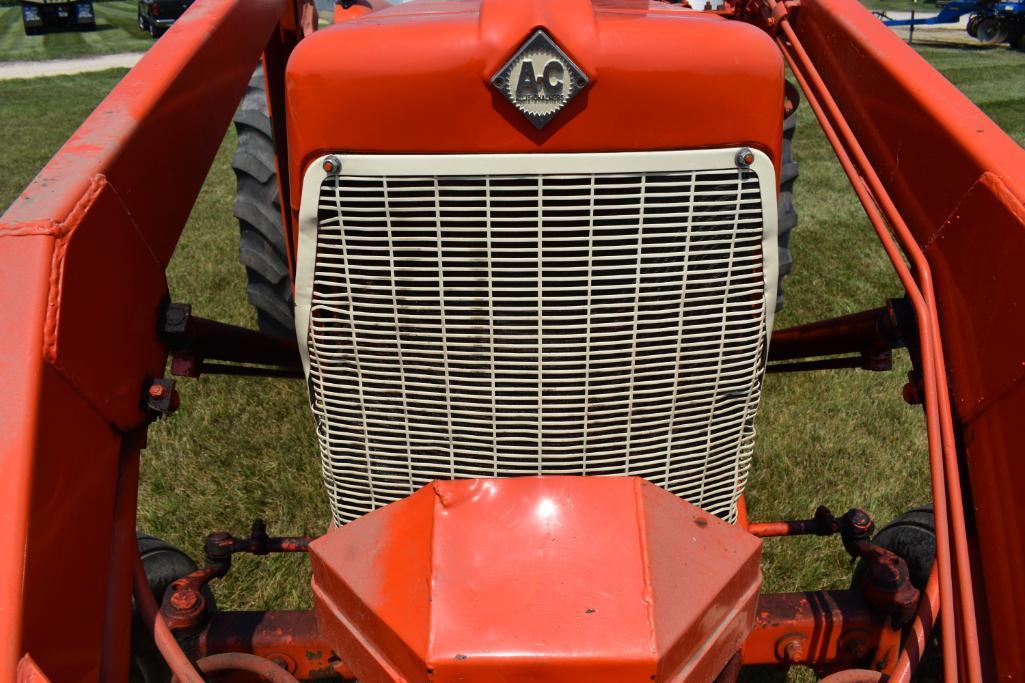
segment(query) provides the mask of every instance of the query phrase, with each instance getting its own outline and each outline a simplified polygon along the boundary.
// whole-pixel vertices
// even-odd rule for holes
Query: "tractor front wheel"
[[[793,202],[794,186],[799,174],[799,164],[793,159],[793,139],[796,128],[797,118],[796,112],[799,102],[799,91],[788,82],[786,90],[788,102],[783,123],[780,168],[780,182],[778,206],[777,242],[778,252],[778,277],[776,299],[776,311],[783,307],[783,280],[792,270],[793,259],[790,246],[791,233],[798,223],[798,216]]]
[[[161,603],[165,592],[172,582],[196,570],[197,566],[187,554],[172,545],[156,537],[137,533],[138,548],[150,589],[157,604]],[[131,654],[130,683],[168,683],[171,679],[171,672],[133,604],[131,643]],[[203,587],[203,594],[211,610],[216,610],[216,603],[209,587]]]
[[[238,138],[238,146],[232,162],[236,177],[237,189],[234,210],[240,229],[240,261],[246,267],[248,300],[256,311],[258,326],[261,331],[281,336],[294,336],[294,315],[291,286],[280,204],[271,121],[268,110],[263,70],[260,64],[252,75],[234,121]]]
[[[932,503],[908,511],[887,524],[873,539],[873,543],[894,553],[904,560],[908,568],[910,581],[918,590],[925,590],[936,554],[936,535]],[[912,678],[913,683],[940,683],[943,679],[942,652],[938,622],[934,627]],[[864,570],[864,561],[859,561],[855,569],[851,587],[859,587]]]

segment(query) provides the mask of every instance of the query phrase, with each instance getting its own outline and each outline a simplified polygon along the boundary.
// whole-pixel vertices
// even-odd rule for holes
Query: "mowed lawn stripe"
[[[1025,97],[1016,99],[998,102],[989,102],[983,110],[1020,145],[1025,147]]]
[[[101,5],[97,5],[97,15],[104,18],[111,24],[122,28],[126,30],[132,35],[138,37],[142,35],[142,31],[138,29],[137,19],[138,11],[137,6],[133,3],[116,2]]]
[[[137,22],[137,18],[135,14],[119,15],[106,16],[106,20],[120,31],[124,33],[132,39],[136,39],[144,34],[138,27]],[[154,40],[146,34],[145,40],[151,45]]]
[[[87,42],[83,37],[83,32],[61,32],[59,33],[46,33],[41,36],[42,40],[42,51],[48,55],[62,53],[69,55],[80,55],[85,54],[89,51]]]
[[[137,11],[137,5],[133,2],[105,2],[94,4],[97,14],[129,14],[134,15]]]
[[[944,76],[982,109],[1019,144],[1025,146],[1025,52],[1014,50],[1006,46],[995,46],[980,50],[973,50],[968,44],[963,50],[933,46],[918,47],[916,51],[935,65]]]
[[[943,43],[917,39],[913,45],[914,49],[933,66],[942,72],[949,68],[967,67],[983,65],[992,69],[1021,63],[1023,53],[1014,50],[1005,45],[993,45],[977,42],[965,33],[963,43]],[[951,34],[958,35],[959,31]]]
[[[26,41],[21,18],[20,7],[14,7],[0,8],[0,60],[7,59],[6,55],[15,53]],[[27,53],[31,56],[31,47]],[[26,55],[26,59],[33,58]]]
[[[84,32],[65,31],[33,36],[24,36],[19,6],[0,8],[0,61],[72,58],[84,56],[146,51],[154,42],[148,35],[138,29],[136,21],[137,4],[132,0],[113,0],[109,2],[99,2],[94,5],[97,22],[97,30]]]

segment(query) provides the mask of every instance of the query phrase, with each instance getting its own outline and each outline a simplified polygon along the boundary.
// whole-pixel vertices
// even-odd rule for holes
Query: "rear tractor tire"
[[[234,121],[238,138],[238,146],[232,162],[236,177],[237,189],[234,210],[240,229],[240,261],[246,268],[248,301],[256,309],[258,326],[261,331],[281,336],[295,336],[293,301],[284,232],[282,225],[279,191],[276,173],[271,120],[268,111],[263,70],[259,65],[252,75]]]

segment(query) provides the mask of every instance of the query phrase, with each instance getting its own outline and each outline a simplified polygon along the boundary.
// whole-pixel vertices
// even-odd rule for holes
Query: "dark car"
[[[44,32],[50,29],[63,27],[84,30],[91,30],[96,26],[92,0],[21,0],[21,7],[24,30],[27,35],[31,35]]]
[[[141,30],[148,31],[151,36],[155,38],[172,25],[195,0],[139,0],[138,7],[138,25]]]

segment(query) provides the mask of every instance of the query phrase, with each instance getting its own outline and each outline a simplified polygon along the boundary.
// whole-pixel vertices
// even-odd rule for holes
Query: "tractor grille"
[[[767,334],[762,195],[755,172],[733,168],[697,171],[515,175],[336,175],[323,178],[317,199],[315,264],[309,296],[308,377],[329,498],[338,525],[405,496],[434,479],[552,474],[641,476],[732,522],[751,456]]]

